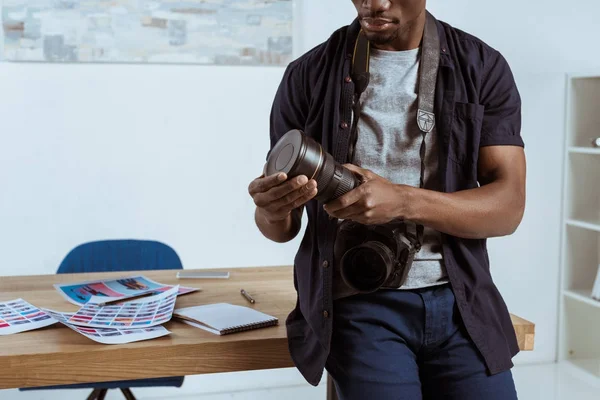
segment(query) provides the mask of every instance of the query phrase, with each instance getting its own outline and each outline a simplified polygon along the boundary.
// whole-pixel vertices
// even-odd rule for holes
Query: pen
[[[151,292],[147,292],[132,296],[119,298],[114,300],[98,303],[97,305],[101,307],[122,302],[127,302],[131,300],[137,299],[154,295],[159,293],[153,291],[149,291]]]
[[[241,293],[246,299],[248,301],[253,304],[255,303],[255,300],[243,289],[241,289]]]

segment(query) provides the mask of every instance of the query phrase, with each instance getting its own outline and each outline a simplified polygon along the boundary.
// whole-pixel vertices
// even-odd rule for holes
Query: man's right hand
[[[248,191],[257,207],[257,212],[259,212],[267,222],[271,224],[286,220],[294,209],[302,206],[316,196],[317,192],[317,184],[315,180],[310,180],[304,175],[295,177],[288,180],[286,174],[281,173],[268,176],[262,175],[251,182],[248,188]]]

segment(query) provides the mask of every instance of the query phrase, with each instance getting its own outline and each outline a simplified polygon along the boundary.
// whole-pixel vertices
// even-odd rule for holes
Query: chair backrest
[[[183,269],[180,258],[173,248],[163,243],[155,241],[125,239],[127,240],[109,240],[97,241],[81,244],[70,251],[61,263],[58,269],[57,274],[72,273],[99,272],[179,269]]]

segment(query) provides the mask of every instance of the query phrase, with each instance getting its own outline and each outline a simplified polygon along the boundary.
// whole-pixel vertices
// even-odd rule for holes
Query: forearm
[[[481,187],[452,193],[445,193],[421,189],[411,189],[405,219],[415,222],[452,236],[475,239],[503,236],[511,234],[515,231],[522,219],[524,209],[525,195],[522,190],[501,180],[498,180]]]
[[[267,238],[278,243],[285,243],[295,238],[299,231],[301,226],[301,222],[296,212],[293,212],[288,215],[286,219],[278,221],[270,221],[264,213],[261,208],[257,207],[255,213],[255,223],[262,234]]]

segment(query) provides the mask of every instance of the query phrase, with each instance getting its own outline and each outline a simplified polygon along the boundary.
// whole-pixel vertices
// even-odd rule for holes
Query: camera
[[[267,175],[283,172],[290,178],[304,174],[309,179],[316,179],[318,192],[314,199],[325,203],[337,198],[357,187],[361,184],[360,179],[352,172],[335,161],[333,156],[323,150],[320,144],[300,130],[289,131],[279,139],[268,155],[265,173]]]
[[[338,232],[334,249],[334,258],[338,260],[339,272],[345,284],[351,289],[359,293],[370,293],[383,288],[398,288],[404,283],[415,256],[421,246],[416,235],[406,231],[406,225],[401,222],[395,222],[379,225],[365,225],[349,220],[344,220],[338,228]]]
[[[349,220],[342,220],[339,225],[334,250],[334,257],[344,284],[351,289],[360,293],[370,293],[382,288],[398,288],[404,283],[415,255],[421,248],[417,235],[407,232],[405,223],[396,221],[379,225],[365,225]],[[316,180],[318,192],[315,199],[325,203],[337,198],[359,186],[363,181],[351,171],[341,165],[313,139],[300,130],[295,129],[289,131],[279,139],[267,156],[265,176],[283,172],[290,178],[301,175]]]

